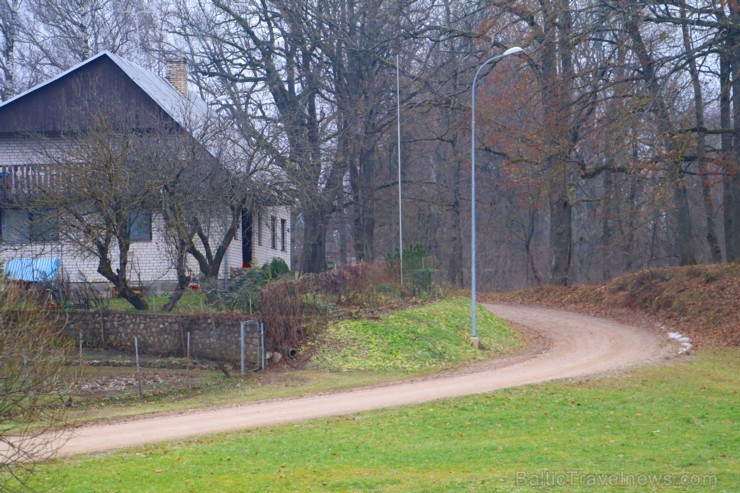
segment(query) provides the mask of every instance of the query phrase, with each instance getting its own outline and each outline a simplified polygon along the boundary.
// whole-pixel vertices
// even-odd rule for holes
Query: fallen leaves
[[[500,301],[533,304],[569,309],[584,313],[605,315],[620,319],[635,319],[655,325],[661,325],[688,337],[697,345],[740,347],[740,263],[687,266],[645,270],[626,274],[600,286],[577,285],[564,287],[544,286],[506,293],[488,293],[480,296],[487,301]]]

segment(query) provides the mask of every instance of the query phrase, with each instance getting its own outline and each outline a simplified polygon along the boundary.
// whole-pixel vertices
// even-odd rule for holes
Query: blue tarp
[[[14,258],[5,263],[4,270],[4,275],[7,279],[34,282],[50,281],[55,279],[61,266],[61,260],[54,258]]]

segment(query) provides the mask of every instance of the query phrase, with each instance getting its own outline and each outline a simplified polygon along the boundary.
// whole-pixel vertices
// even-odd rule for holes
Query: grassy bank
[[[635,370],[624,376],[572,383],[553,383],[428,404],[199,439],[181,443],[150,446],[102,456],[77,458],[43,466],[34,480],[34,486],[55,492],[142,491],[435,491],[439,492],[462,491],[607,491],[630,492],[659,491],[735,491],[740,481],[737,424],[740,413],[736,405],[740,374],[740,354],[735,348],[702,353],[669,365]]]
[[[487,310],[478,308],[478,334],[483,352],[471,346],[470,299],[458,297],[444,300],[420,307],[385,315],[376,320],[346,320],[330,325],[311,346],[314,350],[313,363],[322,369],[333,371],[388,371],[417,372],[448,367],[457,363],[507,354],[522,345],[517,333]]]

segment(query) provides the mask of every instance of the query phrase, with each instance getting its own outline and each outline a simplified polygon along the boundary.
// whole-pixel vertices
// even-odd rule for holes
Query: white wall
[[[13,243],[3,242],[0,246],[0,262],[4,263],[13,258],[61,258],[62,268],[65,278],[72,282],[108,282],[97,271],[98,262],[96,258],[73,243],[62,241],[55,242]],[[142,285],[146,287],[161,281],[176,281],[177,277],[172,260],[172,256],[163,236],[163,222],[161,216],[154,215],[152,219],[152,241],[133,241],[129,253],[128,276],[132,285]],[[117,248],[113,247],[111,255],[114,262],[113,268],[116,269]],[[197,272],[197,267],[193,264],[190,268]]]
[[[13,258],[61,258],[64,277],[72,282],[108,282],[97,272],[98,260],[71,242],[60,241],[54,242],[12,243],[6,242],[0,243],[0,263],[4,263]],[[129,266],[128,275],[132,284],[146,287],[164,281],[176,281],[177,277],[172,259],[172,253],[163,236],[164,226],[161,216],[155,214],[152,219],[152,241],[133,241],[129,254]],[[289,267],[291,265],[290,220],[290,208],[285,206],[267,208],[262,213],[262,245],[259,244],[258,213],[253,214],[252,266],[259,267],[277,257],[282,258]],[[242,253],[241,230],[239,230],[229,248],[221,270],[221,278],[227,278],[231,269],[240,268],[242,264]],[[275,216],[276,226],[276,248],[272,248],[271,218]],[[281,250],[281,220],[285,220],[285,250]],[[198,274],[198,266],[194,259],[188,258],[189,269],[194,273]],[[117,250],[114,246],[112,254],[113,259],[117,259]]]
[[[258,218],[254,216],[253,223],[253,230],[255,233],[253,243],[253,255],[255,259],[255,264],[260,266],[276,257],[284,260],[289,267],[291,264],[291,253],[290,232],[292,226],[290,222],[290,208],[286,206],[267,207],[262,213],[262,244],[259,246],[259,238],[257,229],[258,223]],[[275,248],[272,247],[271,217],[276,218],[276,239]],[[281,250],[281,232],[280,223],[281,219],[285,221],[285,248]]]
[[[0,166],[7,165],[24,165],[39,161],[40,152],[42,148],[38,143],[34,143],[26,137],[14,137],[3,136],[0,140]],[[49,139],[48,143],[60,143],[59,139]]]
[[[253,233],[252,246],[252,267],[260,267],[277,257],[283,259],[287,265],[291,266],[291,237],[290,233],[292,226],[290,220],[290,206],[274,206],[265,208],[263,211],[252,213],[252,229]],[[231,269],[240,268],[242,264],[242,258],[241,223],[239,230],[227,253],[228,266],[222,266],[222,276]],[[276,248],[272,249],[271,216],[276,218]],[[285,221],[285,250],[281,250],[281,219]],[[260,216],[261,218],[261,245],[260,242]]]

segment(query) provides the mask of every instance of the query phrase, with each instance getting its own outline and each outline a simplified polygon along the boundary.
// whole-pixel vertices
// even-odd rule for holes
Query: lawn
[[[633,370],[624,375],[574,382],[551,383],[432,403],[210,437],[176,443],[159,444],[105,455],[68,459],[39,467],[32,486],[54,492],[320,491],[443,492],[605,491],[626,492],[665,491],[737,491],[740,479],[737,391],[740,386],[740,353],[735,349],[709,351],[679,359],[666,365]]]
[[[205,294],[198,292],[188,292],[181,297],[173,312],[179,314],[197,314],[212,311],[221,311],[206,303]],[[139,313],[126,299],[119,297],[108,299],[108,308],[112,310],[133,313]],[[144,297],[149,306],[149,312],[161,312],[161,308],[169,301],[169,295],[151,295]]]

